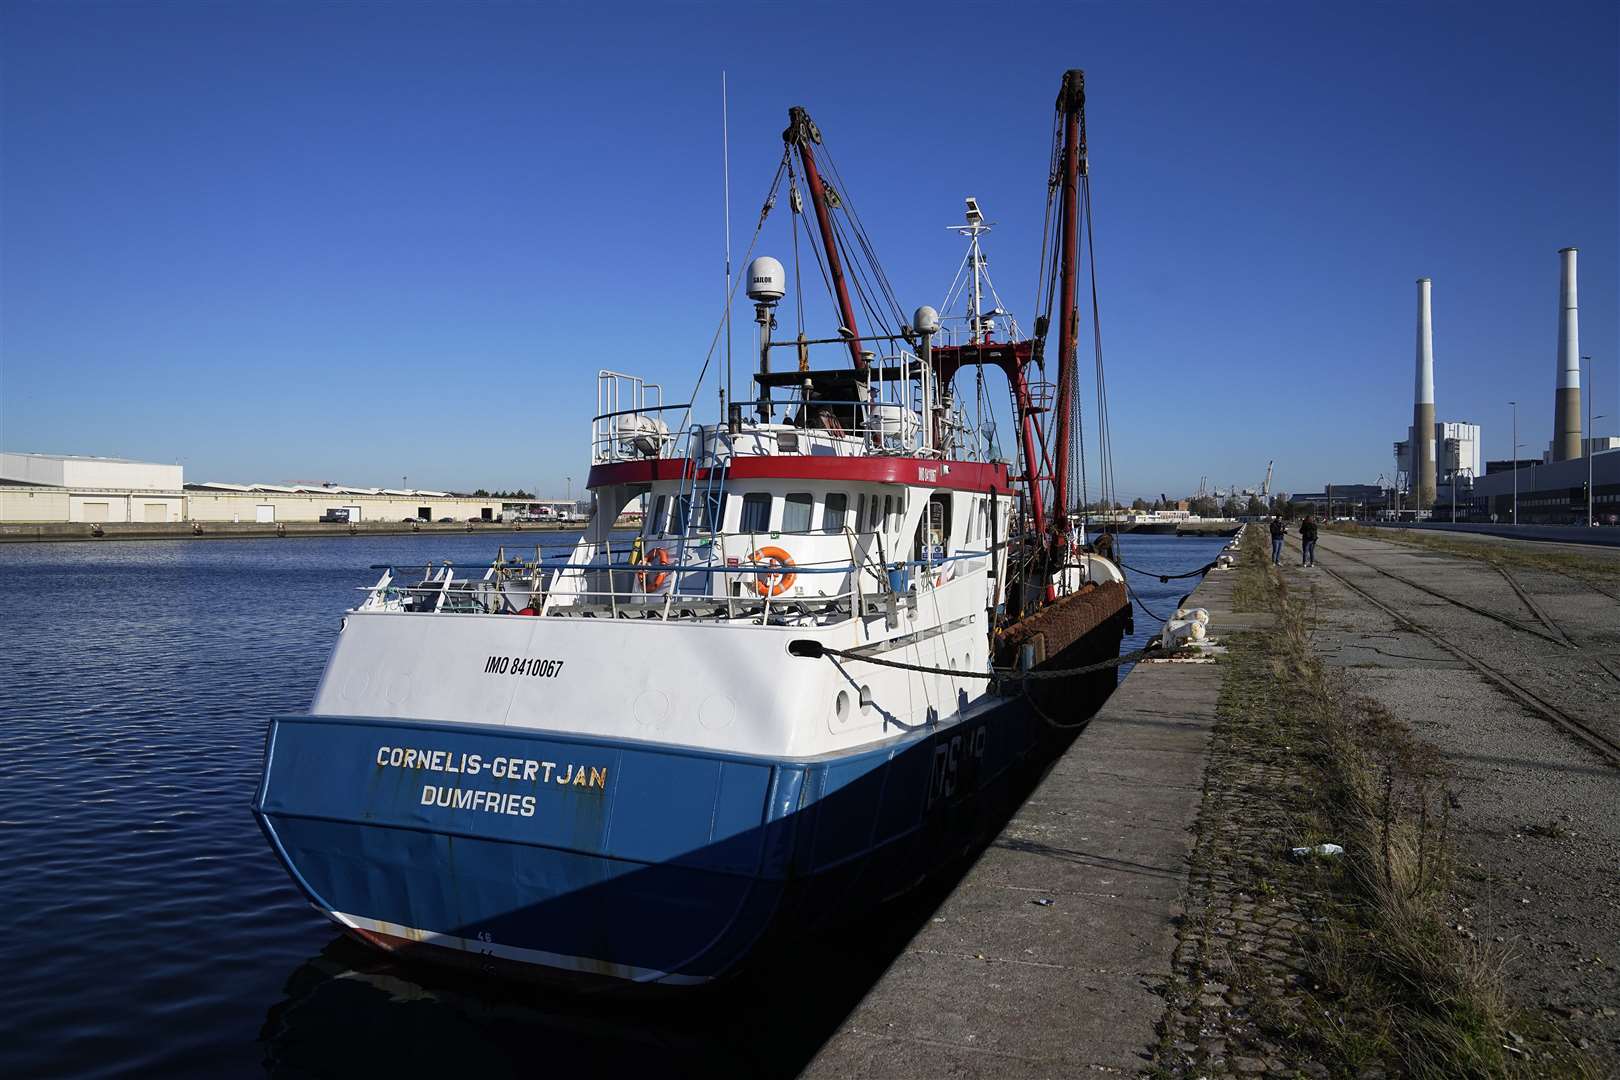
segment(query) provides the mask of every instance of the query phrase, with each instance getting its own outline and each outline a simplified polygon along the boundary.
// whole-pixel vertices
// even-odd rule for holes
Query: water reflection
[[[378,1073],[476,1075],[481,1079],[585,1069],[596,1075],[630,1074],[789,1077],[799,1074],[937,908],[969,864],[964,861],[943,878],[857,923],[777,947],[751,969],[717,988],[631,997],[615,994],[580,995],[464,974],[454,969],[402,963],[340,935],[288,975],[282,1000],[268,1009],[260,1034],[265,1070],[275,1077],[342,1076]]]

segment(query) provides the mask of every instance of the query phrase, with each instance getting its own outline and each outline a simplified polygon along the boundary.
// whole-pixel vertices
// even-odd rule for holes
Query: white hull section
[[[754,755],[804,757],[843,752],[922,727],[957,720],[988,699],[986,680],[904,671],[856,661],[794,657],[787,652],[790,641],[810,638],[837,649],[869,648],[882,659],[971,671],[988,671],[984,569],[920,593],[913,609],[901,604],[892,628],[885,617],[849,618],[831,626],[598,618],[460,614],[446,615],[356,611],[348,614],[314,701],[314,715],[433,720],[635,740]]]

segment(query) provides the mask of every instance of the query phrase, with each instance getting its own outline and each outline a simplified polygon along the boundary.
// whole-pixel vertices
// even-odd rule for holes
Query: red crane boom
[[[821,140],[819,131],[803,107],[790,107],[790,123],[784,134],[784,141],[798,152],[804,171],[828,263],[828,268],[838,304],[843,328],[848,330],[848,345],[855,369],[864,370],[867,366],[858,332],[855,316],[832,227],[825,184],[820,175],[812,144]]]

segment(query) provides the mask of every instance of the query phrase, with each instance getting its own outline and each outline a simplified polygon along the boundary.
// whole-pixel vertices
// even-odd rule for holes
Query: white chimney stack
[[[1415,399],[1411,439],[1412,485],[1418,509],[1432,508],[1436,496],[1434,383],[1431,299],[1431,279],[1421,277],[1418,282],[1418,317],[1416,347]]]
[[[1560,250],[1562,267],[1559,321],[1554,433],[1552,443],[1553,460],[1580,459],[1582,436],[1577,284],[1577,249],[1572,247]]]

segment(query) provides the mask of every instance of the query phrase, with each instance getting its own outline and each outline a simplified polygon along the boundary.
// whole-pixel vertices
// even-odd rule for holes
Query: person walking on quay
[[[1272,549],[1272,556],[1274,565],[1281,565],[1281,560],[1285,530],[1285,526],[1280,516],[1274,515],[1269,524]]]
[[[1307,515],[1300,527],[1300,535],[1302,543],[1302,566],[1314,567],[1314,555],[1318,534],[1318,525],[1313,516]]]

